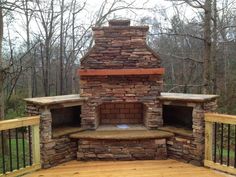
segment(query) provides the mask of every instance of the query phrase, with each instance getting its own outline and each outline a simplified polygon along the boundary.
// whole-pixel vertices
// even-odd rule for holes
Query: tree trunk
[[[64,85],[63,79],[64,81],[63,76],[63,65],[64,61],[63,63],[64,46],[63,41],[64,37],[63,33],[64,33],[63,29],[64,31],[63,25],[64,25],[63,21],[64,15],[64,0],[62,0],[61,3],[61,17],[60,22],[61,20],[60,29],[60,95],[63,95],[64,94],[64,90],[63,83]]]
[[[212,32],[213,36],[212,34],[213,39],[211,53],[211,63],[212,63],[211,65],[212,69],[211,74],[212,72],[212,94],[216,94],[217,92],[217,75],[216,77],[217,71],[217,63],[216,59],[217,47],[217,0],[213,0],[213,28]]]
[[[211,10],[212,0],[205,0],[205,3],[204,7],[205,11],[204,22],[204,50],[203,67],[203,92],[204,94],[208,94],[210,90],[209,88],[210,86],[210,68],[211,50]]]
[[[27,47],[27,53],[28,51],[27,57],[28,63],[29,65],[27,77],[28,93],[28,97],[31,98],[32,96],[32,60],[31,56],[32,57],[30,49],[30,35],[29,31],[30,31],[29,27],[30,21],[28,11],[28,0],[25,0],[25,11],[26,25],[26,29],[27,39],[26,43]]]
[[[4,73],[5,73],[4,71],[2,55],[2,50],[3,34],[3,12],[2,12],[3,10],[1,6],[0,7],[0,120],[4,120],[5,115],[4,112],[4,76],[5,78]]]

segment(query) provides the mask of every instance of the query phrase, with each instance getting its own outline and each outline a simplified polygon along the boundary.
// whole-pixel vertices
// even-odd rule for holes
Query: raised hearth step
[[[69,135],[70,134],[79,132],[84,131],[84,129],[80,127],[66,126],[62,127],[54,128],[52,131],[52,137],[54,138],[58,138],[65,135]]]
[[[106,131],[86,130],[88,131],[84,131],[76,133],[70,135],[70,138],[79,139],[101,139],[120,140],[127,140],[146,139],[157,139],[168,138],[174,136],[174,134],[169,132],[158,130],[110,130],[112,131],[106,130]]]
[[[193,138],[193,131],[185,128],[172,126],[164,126],[159,128],[158,129],[160,130],[172,133],[176,135],[180,135],[181,136],[191,138],[189,139]]]

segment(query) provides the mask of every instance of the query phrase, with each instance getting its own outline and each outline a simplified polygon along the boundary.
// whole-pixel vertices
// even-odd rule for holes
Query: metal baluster
[[[225,124],[221,123],[221,144],[220,157],[220,164],[224,163],[223,162],[223,138],[224,132],[223,134],[224,129],[223,131],[224,125]]]
[[[216,158],[217,146],[217,123],[215,123],[214,126],[214,162],[216,162]]]
[[[8,132],[9,148],[9,152],[10,162],[10,171],[13,171],[12,158],[12,153],[11,140],[11,129],[9,129]]]
[[[18,138],[18,128],[16,128],[15,131],[16,145],[16,155],[17,165],[17,169],[21,168],[19,166],[19,151]]]
[[[228,124],[228,137],[227,141],[228,139],[227,146],[228,144],[227,151],[227,166],[229,166],[230,162],[230,124]]]
[[[27,167],[26,166],[25,160],[26,162],[25,155],[25,141],[24,132],[24,128],[22,131],[22,141],[23,155],[23,167]]]
[[[4,132],[2,129],[1,133],[1,137],[2,147],[2,170],[4,175],[6,173],[5,164],[5,153],[4,155],[5,151],[4,147],[5,149],[4,144]]]
[[[31,128],[32,127],[28,126],[28,131],[29,145],[29,164],[32,165],[32,147],[31,134]]]
[[[234,146],[235,144],[234,151],[234,168],[236,168],[236,124],[234,127],[234,137],[235,135],[234,139],[235,137],[234,142],[235,143]]]

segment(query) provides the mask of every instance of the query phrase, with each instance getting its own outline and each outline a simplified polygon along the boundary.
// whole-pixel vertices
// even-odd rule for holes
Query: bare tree
[[[2,57],[2,50],[3,34],[3,9],[1,5],[0,8],[0,120],[3,120],[5,116],[4,111],[4,83],[5,74],[5,70]]]
[[[63,72],[64,68],[63,70],[64,60],[64,0],[61,0],[60,7],[60,14],[61,18],[60,19],[60,57],[59,55],[60,63],[60,73],[59,71],[60,75],[59,74],[60,81],[60,94],[63,95],[64,93],[64,81]]]
[[[54,10],[54,0],[51,0],[49,3],[43,4],[38,0],[36,0],[37,5],[38,9],[38,14],[35,19],[38,24],[40,30],[40,34],[43,40],[41,46],[41,50],[45,50],[41,52],[42,56],[41,56],[43,79],[44,95],[46,96],[50,95],[50,67],[51,49],[53,41],[53,35],[55,31],[55,27],[56,21],[59,15],[58,13],[56,14]],[[42,24],[42,28],[40,27]]]

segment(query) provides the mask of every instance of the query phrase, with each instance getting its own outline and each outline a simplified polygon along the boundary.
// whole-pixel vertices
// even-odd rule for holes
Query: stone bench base
[[[80,139],[78,142],[78,146],[77,159],[80,160],[146,160],[163,159],[167,159],[167,156],[166,139],[164,138],[160,139],[151,139],[129,140],[112,140],[108,139],[104,140],[100,139]]]

